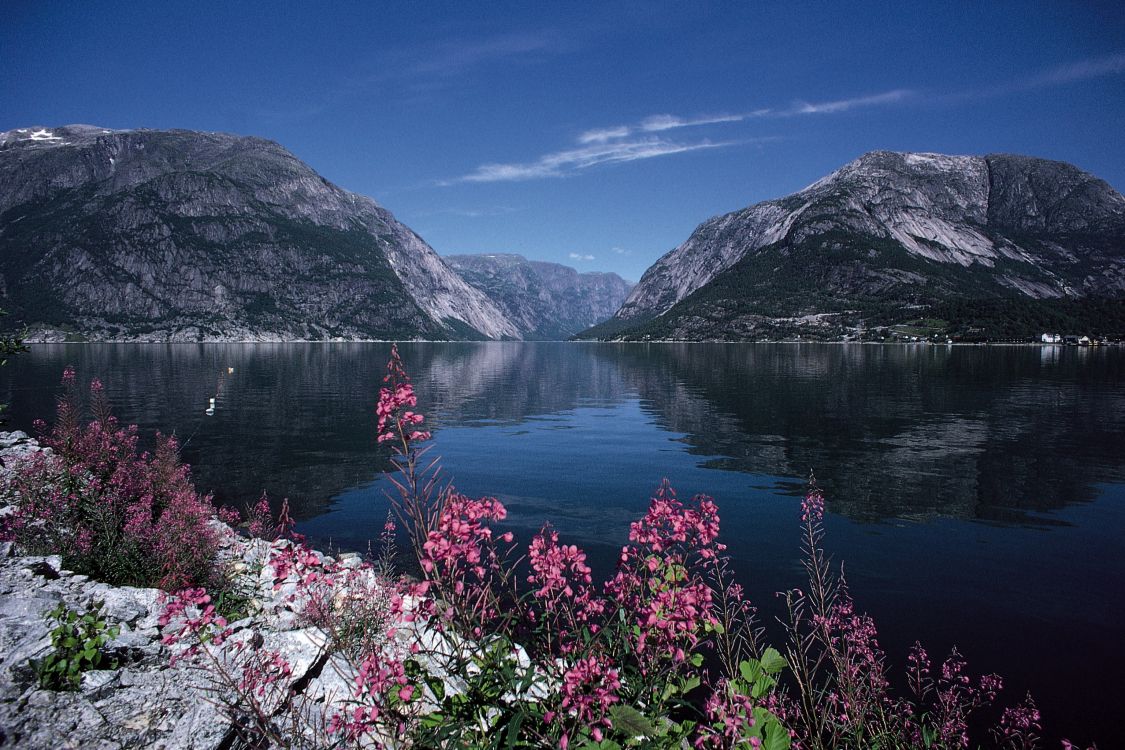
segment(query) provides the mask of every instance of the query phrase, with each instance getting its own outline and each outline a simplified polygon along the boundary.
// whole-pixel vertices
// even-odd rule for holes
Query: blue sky
[[[7,0],[0,25],[0,129],[81,122],[113,127],[187,128],[259,135],[277,140],[335,183],[379,200],[441,252],[516,252],[589,270],[613,270],[633,280],[710,216],[792,192],[870,149],[963,153],[1014,152],[1070,161],[1125,190],[1125,6],[1119,2],[811,3],[579,3],[297,2],[91,3]]]

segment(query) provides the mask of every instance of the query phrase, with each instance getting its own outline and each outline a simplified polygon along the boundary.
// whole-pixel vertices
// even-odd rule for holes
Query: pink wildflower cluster
[[[714,557],[717,551],[725,550],[725,546],[715,543],[719,530],[719,519],[717,506],[711,497],[700,495],[693,499],[694,507],[686,507],[676,499],[676,494],[666,478],[652,499],[647,513],[643,518],[631,524],[629,538],[634,544],[646,546],[652,553],[662,553],[671,551],[679,547],[697,551],[702,558]]]
[[[164,610],[158,619],[159,626],[164,630],[162,641],[166,646],[186,642],[188,646],[183,655],[196,654],[203,643],[221,645],[230,634],[227,628],[227,620],[218,614],[209,594],[202,588],[188,588],[180,591],[166,600]]]
[[[495,536],[489,522],[503,521],[507,514],[504,506],[494,498],[476,499],[454,493],[446,497],[437,519],[436,528],[430,531],[422,548],[420,564],[428,582],[434,585],[434,597],[448,605],[443,614],[444,619],[456,618],[465,623],[472,623],[472,637],[480,637],[483,633],[483,626],[501,615],[501,603],[497,594],[498,580],[508,574],[503,563],[508,550],[500,550],[498,543],[511,544],[514,538],[510,531]]]
[[[256,538],[264,538],[274,530],[272,513],[267,496],[263,493],[258,501],[248,509],[246,522],[249,535]]]
[[[1029,694],[1022,703],[1016,706],[1006,708],[1003,713],[999,725],[999,730],[995,733],[1000,741],[1007,747],[1017,750],[1033,750],[1038,747],[1041,717],[1040,712]],[[1069,741],[1063,740],[1062,745],[1065,750],[1070,750],[1073,746]]]
[[[942,665],[936,688],[934,715],[939,737],[946,747],[968,748],[970,744],[968,720],[970,715],[977,710],[994,703],[1003,682],[998,675],[984,675],[975,686],[966,669],[967,663],[955,647]]]
[[[11,480],[18,499],[14,513],[4,519],[0,534],[31,553],[62,553],[67,567],[112,583],[158,586],[168,591],[209,582],[219,535],[208,525],[214,511],[209,497],[200,496],[192,485],[189,468],[180,463],[176,439],[158,435],[155,452],[139,452],[136,426],[121,427],[110,412],[102,384],[95,380],[90,385],[91,410],[97,418],[85,425],[81,423],[81,403],[72,368],[63,373],[67,395],[60,400],[56,425],[41,440],[55,451],[53,456],[40,455],[21,465]]]
[[[268,692],[279,687],[287,687],[292,676],[292,666],[280,652],[264,649],[251,649],[251,656],[243,664],[238,689],[261,698],[266,696]],[[245,642],[239,642],[240,651],[247,648]]]
[[[870,616],[856,612],[853,600],[844,591],[839,597],[828,618],[823,620],[814,615],[814,623],[819,624],[830,643],[836,656],[840,692],[829,694],[829,704],[841,722],[859,725],[864,719],[863,713],[875,709],[871,704],[882,696],[889,684],[886,677],[884,666],[885,657],[878,644],[876,625]]]
[[[268,564],[273,574],[273,589],[280,589],[285,582],[292,580],[297,582],[299,590],[305,590],[317,583],[326,580],[330,585],[333,571],[322,566],[322,557],[316,552],[302,543],[294,543],[287,540],[283,540],[271,548]]]
[[[444,576],[472,572],[477,579],[485,579],[487,566],[496,565],[497,559],[492,545],[493,533],[487,522],[505,520],[507,509],[495,498],[474,499],[460,494],[452,494],[447,498],[438,521],[438,528],[430,532],[424,547],[425,554],[420,564],[427,574],[439,569]],[[501,541],[509,543],[513,540],[511,532],[507,532],[499,537]]]
[[[551,640],[547,645],[548,650],[568,654],[580,645],[575,638],[582,624],[586,624],[590,631],[596,633],[600,628],[598,621],[605,611],[605,601],[597,596],[592,586],[591,569],[586,563],[586,555],[576,545],[560,545],[557,531],[545,526],[532,540],[528,550],[528,560],[532,571],[526,580],[532,587],[532,595],[536,605],[529,610],[529,616],[540,624]]]
[[[596,655],[579,659],[564,673],[561,690],[561,709],[568,714],[574,723],[590,728],[593,739],[599,743],[602,739],[602,728],[613,727],[606,714],[609,708],[620,700],[617,692],[621,687],[618,671]],[[559,747],[565,750],[570,742],[565,730],[560,737]],[[553,721],[556,715],[549,711],[544,718],[549,722]]]
[[[397,345],[393,345],[390,359],[384,381],[387,385],[380,390],[376,411],[378,417],[377,432],[377,441],[381,443],[398,439],[406,444],[428,440],[431,436],[431,432],[413,429],[424,421],[424,415],[410,410],[417,406],[417,399],[398,352]]]
[[[407,676],[403,661],[377,653],[370,654],[360,663],[356,680],[355,704],[348,709],[333,715],[329,723],[329,732],[360,746],[384,747],[377,738],[386,733],[388,726],[399,736],[405,733],[403,704],[409,704],[415,697],[416,689]]]
[[[754,703],[750,696],[744,695],[731,689],[725,680],[711,693],[706,702],[705,710],[708,721],[701,726],[700,732],[694,741],[693,746],[698,749],[725,748],[743,747],[745,742],[751,749],[761,747],[761,739],[750,735],[757,722],[753,715]]]
[[[357,680],[357,694],[381,698],[394,691],[399,700],[410,701],[414,694],[414,687],[411,685],[401,661],[393,658],[385,658],[378,654],[371,654],[361,663]]]
[[[698,572],[699,562],[713,559],[725,547],[715,542],[718,532],[718,510],[710,498],[698,495],[690,508],[678,501],[669,483],[665,479],[652,499],[646,516],[631,525],[630,544],[622,549],[616,574],[606,585],[606,595],[633,616],[635,626],[633,644],[637,654],[650,663],[664,659],[682,662],[697,645],[707,628],[716,624],[712,589]]]
[[[894,697],[884,655],[879,647],[873,618],[857,612],[842,576],[833,575],[822,548],[824,497],[812,479],[802,509],[803,540],[809,584],[808,592],[796,590],[787,593],[789,650],[796,685],[792,698],[782,697],[776,713],[793,729],[800,746],[819,749],[866,744],[872,736],[886,737],[896,747],[968,748],[980,744],[972,739],[973,729],[989,727],[983,716],[996,702],[1004,684],[999,675],[987,674],[975,679],[968,673],[966,661],[955,648],[938,669],[933,666],[925,649],[918,642],[908,651],[905,681],[911,694],[908,699]],[[1029,749],[1037,746],[1038,713],[1031,702],[1006,710],[999,724],[989,729],[1001,747]]]
[[[217,509],[217,516],[220,521],[229,526],[234,527],[239,526],[242,521],[242,517],[237,509],[227,506],[222,506]]]
[[[825,507],[824,495],[814,482],[812,482],[801,505],[802,513],[801,521],[806,523],[811,522],[818,523],[823,519]]]

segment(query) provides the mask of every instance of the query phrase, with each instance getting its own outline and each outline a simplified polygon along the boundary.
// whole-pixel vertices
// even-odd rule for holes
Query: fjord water
[[[845,569],[859,607],[874,615],[891,662],[901,668],[909,644],[918,637],[935,657],[957,644],[975,672],[998,671],[1007,677],[1009,701],[1032,689],[1052,730],[1078,739],[1101,738],[1103,747],[1125,732],[1120,706],[1125,704],[1125,557],[1125,351],[1115,348],[687,344],[417,343],[401,345],[447,477],[465,494],[498,496],[509,509],[509,524],[524,541],[546,521],[589,552],[596,568],[606,572],[659,479],[668,477],[683,499],[699,491],[716,497],[736,570],[777,641],[775,592],[802,584],[797,528],[805,478],[813,470],[828,499],[827,547]],[[276,501],[288,496],[304,531],[318,544],[364,550],[377,537],[387,510],[386,456],[374,443],[374,405],[390,346],[383,344],[37,345],[0,370],[0,398],[10,402],[9,427],[29,430],[33,419],[51,417],[63,366],[74,365],[81,380],[103,379],[117,416],[142,428],[176,433],[199,486],[223,502],[243,505],[265,491]],[[217,398],[214,415],[204,414],[210,397]]]

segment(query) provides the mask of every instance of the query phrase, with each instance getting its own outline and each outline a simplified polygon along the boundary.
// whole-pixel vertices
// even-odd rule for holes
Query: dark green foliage
[[[794,337],[837,339],[861,330],[912,324],[924,318],[945,323],[931,335],[988,339],[1031,339],[1046,331],[1125,337],[1125,300],[1101,297],[1035,299],[995,284],[989,275],[982,275],[970,267],[932,261],[910,253],[891,240],[868,238],[832,229],[795,246],[783,241],[753,253],[658,317],[639,321],[612,320],[582,334],[582,338],[663,339],[667,338],[735,340]],[[1001,258],[995,262],[996,270],[1027,271],[1028,265]],[[794,320],[800,316],[826,313],[822,326]]]
[[[995,338],[1035,338],[1045,332],[1064,334],[1086,335],[1119,339],[1125,336],[1125,299],[1093,298],[1036,300],[1021,297],[1017,298],[978,300],[951,300],[934,305],[930,310],[931,315],[950,321],[949,329],[951,334],[969,336],[975,334]]]
[[[92,670],[117,668],[117,662],[106,653],[105,646],[119,634],[119,626],[109,626],[102,616],[100,603],[92,603],[85,613],[81,614],[66,607],[65,603],[61,603],[47,614],[48,623],[53,626],[50,632],[53,651],[33,664],[40,687],[49,690],[76,690],[80,687],[83,672]]]

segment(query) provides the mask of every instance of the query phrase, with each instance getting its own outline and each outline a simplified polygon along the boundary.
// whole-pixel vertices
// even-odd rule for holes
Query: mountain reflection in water
[[[1049,524],[1053,519],[1035,514],[1095,498],[1100,483],[1120,483],[1125,472],[1125,392],[1121,388],[1125,353],[1115,349],[826,345],[415,343],[400,347],[437,437],[445,427],[501,427],[584,408],[616,409],[634,403],[656,428],[677,435],[683,449],[709,468],[782,478],[788,491],[799,491],[799,481],[813,470],[828,493],[830,511],[865,521],[943,517]],[[262,492],[288,497],[301,518],[319,514],[342,492],[373,480],[386,463],[372,441],[376,395],[389,344],[148,345],[41,345],[0,372],[12,423],[27,428],[34,417],[50,417],[62,367],[74,363],[82,379],[103,378],[120,419],[179,435],[198,482],[226,503],[252,499]],[[215,416],[203,414],[210,396],[218,396]],[[652,482],[670,469],[652,461]],[[612,418],[601,426],[613,434]]]

